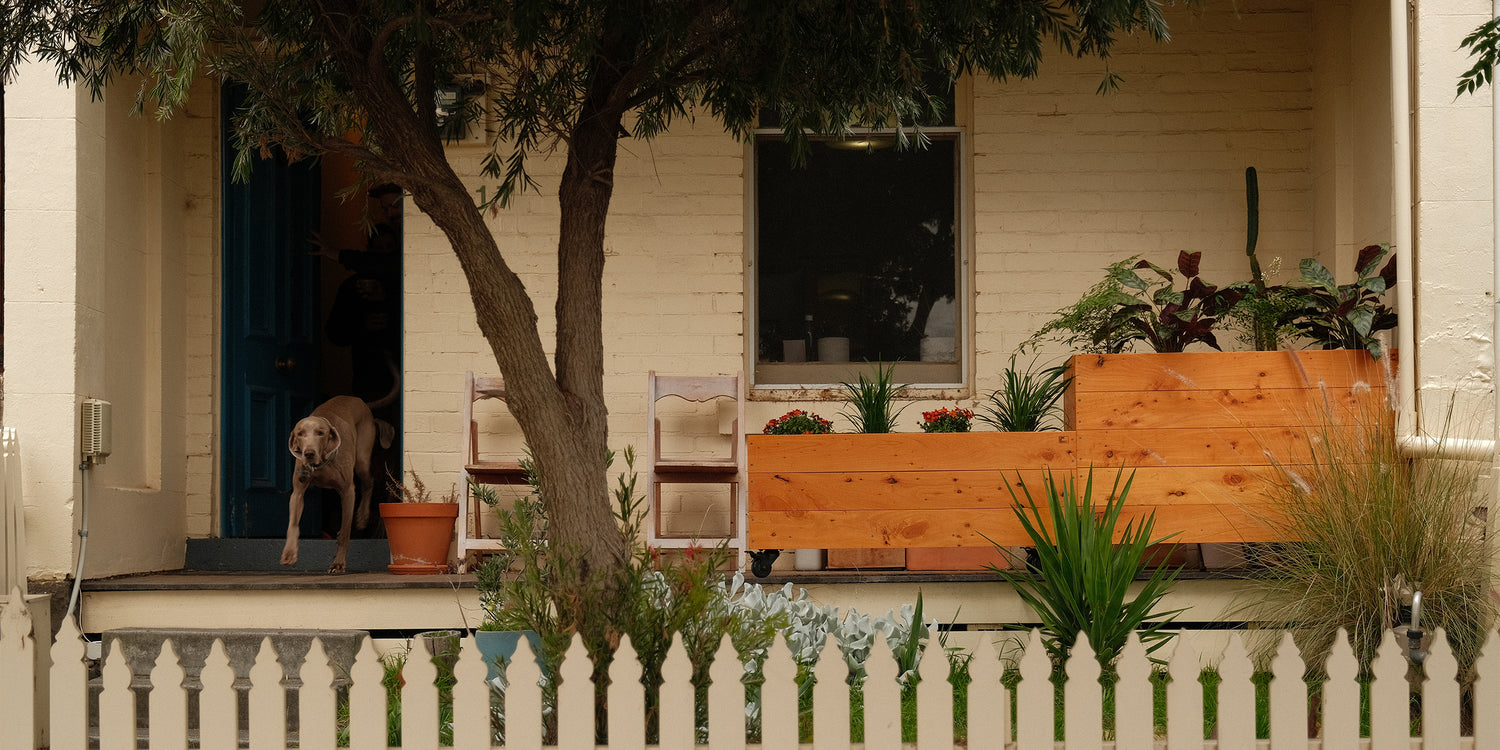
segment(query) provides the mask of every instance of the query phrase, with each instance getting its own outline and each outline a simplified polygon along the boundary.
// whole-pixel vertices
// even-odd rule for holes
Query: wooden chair
[[[457,555],[462,569],[467,567],[468,556],[471,551],[497,551],[503,549],[499,540],[480,538],[480,521],[486,506],[471,496],[470,482],[488,485],[527,485],[526,473],[518,460],[503,460],[481,459],[478,448],[479,427],[474,415],[474,403],[488,398],[506,402],[506,392],[503,378],[496,376],[477,376],[467,371],[463,417],[464,426],[463,449],[464,464],[462,474],[463,490],[460,496],[460,508],[456,525]],[[474,529],[473,536],[468,532],[471,522]]]
[[[744,437],[745,400],[741,376],[661,376],[652,371],[648,375],[647,425],[648,458],[646,483],[648,494],[647,534],[649,545],[665,548],[685,548],[696,543],[716,544],[727,541],[730,548],[736,551],[738,564],[743,567],[746,550],[746,527]],[[657,402],[667,396],[702,403],[724,398],[734,399],[736,411],[728,456],[664,456],[661,446],[661,426],[657,411]],[[726,483],[730,489],[729,529],[726,537],[707,537],[667,533],[663,530],[661,514],[661,485],[680,483]]]

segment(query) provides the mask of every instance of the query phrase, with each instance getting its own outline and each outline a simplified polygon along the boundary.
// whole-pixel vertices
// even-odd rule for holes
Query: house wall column
[[[4,410],[5,426],[16,428],[21,442],[28,550],[28,576],[36,580],[61,579],[71,571],[76,538],[73,532],[79,473],[77,404],[81,398],[80,368],[100,363],[78,357],[80,331],[93,319],[78,291],[91,285],[79,275],[89,271],[80,258],[89,243],[99,244],[103,226],[100,207],[90,185],[102,185],[102,108],[83,91],[59,87],[50,65],[28,64],[7,88],[5,298],[6,340]]]
[[[1492,437],[1494,358],[1492,346],[1493,286],[1493,155],[1492,86],[1464,96],[1455,96],[1455,83],[1472,62],[1458,42],[1491,15],[1491,0],[1427,0],[1419,2],[1412,37],[1416,51],[1413,93],[1415,158],[1413,183],[1415,237],[1414,282],[1416,301],[1417,384],[1421,426],[1426,432],[1441,432],[1451,402],[1454,407],[1452,437]]]

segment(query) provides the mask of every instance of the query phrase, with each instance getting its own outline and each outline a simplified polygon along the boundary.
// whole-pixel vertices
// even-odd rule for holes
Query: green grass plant
[[[1133,478],[1119,472],[1103,509],[1096,507],[1093,494],[1093,473],[1090,469],[1081,497],[1071,475],[1060,486],[1049,470],[1044,480],[1044,511],[1023,481],[1019,482],[1025,503],[1011,490],[1015,514],[1036,548],[1037,569],[1022,574],[990,564],[989,568],[1003,577],[1040,618],[1043,640],[1055,666],[1066,662],[1079,633],[1085,633],[1107,671],[1124,647],[1131,632],[1137,632],[1148,654],[1158,650],[1172,635],[1161,629],[1183,610],[1157,610],[1157,606],[1173,584],[1180,569],[1161,565],[1151,570],[1134,599],[1126,599],[1131,584],[1149,568],[1148,545],[1167,543],[1171,536],[1153,540],[1154,511],[1143,519],[1128,521],[1122,530],[1116,531]],[[995,544],[1003,555],[1013,555],[1008,548]]]
[[[1056,424],[1060,400],[1071,381],[1065,364],[1037,369],[1035,361],[1024,370],[1016,370],[1016,356],[1012,355],[1009,365],[1003,375],[1003,386],[989,394],[987,404],[981,406],[978,418],[1001,432],[1030,432],[1059,429]]]
[[[895,408],[895,400],[904,394],[905,385],[896,385],[894,379],[895,363],[875,363],[873,380],[860,373],[857,383],[842,382],[847,409],[842,413],[858,433],[890,433],[894,431],[896,420],[905,407]]]
[[[1313,665],[1323,664],[1338,628],[1346,628],[1362,669],[1367,669],[1386,630],[1406,620],[1405,606],[1412,590],[1422,591],[1422,626],[1430,632],[1443,627],[1463,672],[1472,664],[1497,613],[1491,596],[1493,551],[1482,512],[1486,500],[1478,483],[1479,463],[1441,459],[1411,459],[1402,454],[1396,440],[1393,414],[1379,408],[1335,424],[1326,419],[1308,429],[1311,464],[1281,467],[1271,490],[1265,520],[1278,538],[1296,541],[1273,545],[1259,555],[1262,571],[1248,581],[1239,614],[1297,633],[1304,660]]]

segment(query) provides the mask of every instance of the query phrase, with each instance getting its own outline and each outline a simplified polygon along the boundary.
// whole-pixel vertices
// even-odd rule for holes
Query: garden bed
[[[1275,465],[1294,466],[1307,462],[1307,429],[1329,414],[1337,418],[1384,407],[1386,390],[1383,364],[1362,351],[1335,351],[1090,355],[1073,358],[1074,381],[1065,400],[1067,431],[1031,433],[764,435],[748,437],[749,544],[753,548],[928,548],[1031,544],[1012,511],[1012,489],[1023,479],[1036,496],[1046,470],[1085,482],[1091,467],[1102,500],[1120,468],[1136,471],[1124,518],[1142,517],[1155,509],[1157,535],[1178,533],[1177,543],[1275,541],[1261,520],[1268,511],[1261,493]]]

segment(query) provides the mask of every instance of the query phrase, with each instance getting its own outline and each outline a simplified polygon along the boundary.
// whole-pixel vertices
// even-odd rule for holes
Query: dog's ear
[[[341,444],[341,437],[338,429],[331,421],[327,421],[329,432],[328,440],[325,446],[324,456],[329,456],[338,450]]]
[[[298,446],[299,432],[300,423],[295,425],[289,436],[288,449],[292,455],[300,460],[301,457]]]

